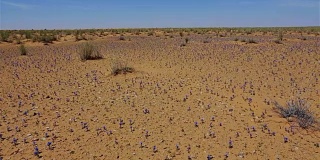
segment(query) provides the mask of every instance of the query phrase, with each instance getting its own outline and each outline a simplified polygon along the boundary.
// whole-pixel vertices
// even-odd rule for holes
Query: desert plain
[[[128,32],[120,33],[107,33],[97,36],[93,34],[89,40],[76,40],[74,35],[64,35],[61,39],[45,45],[39,42],[22,41],[28,54],[22,56],[19,49],[20,44],[4,42],[0,44],[0,157],[5,160],[32,159],[103,159],[109,160],[122,159],[128,160],[151,159],[157,160],[208,159],[252,159],[275,160],[298,159],[313,160],[320,159],[320,132],[319,128],[320,106],[320,34],[293,31],[287,30],[276,44],[278,32],[260,32],[244,33],[228,31],[200,33],[174,30],[169,33],[160,29],[155,29],[152,34],[145,32],[138,34]],[[301,127],[295,117],[282,117],[275,106],[275,102],[286,107],[287,102],[300,99],[307,103],[315,119],[314,123],[307,127]],[[79,57],[83,44],[89,42],[95,46],[97,51],[104,56],[100,59],[82,61]],[[132,73],[112,75],[112,66],[118,62],[122,62],[135,69]]]

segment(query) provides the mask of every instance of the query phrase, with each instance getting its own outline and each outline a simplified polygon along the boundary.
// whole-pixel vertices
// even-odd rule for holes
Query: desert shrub
[[[24,45],[22,45],[24,44],[20,45],[19,50],[20,50],[20,54],[23,55],[27,55],[27,51]]]
[[[184,33],[183,32],[179,32],[180,37],[183,37],[184,35]]]
[[[111,64],[111,74],[115,76],[119,74],[125,74],[134,72],[135,70],[134,68],[129,66],[127,63],[127,62],[119,60],[113,60]]]
[[[310,105],[305,102],[307,101],[300,99],[296,99],[298,100],[293,100],[288,102],[286,107],[281,106],[278,102],[274,102],[275,108],[282,117],[287,118],[291,117],[296,118],[299,125],[300,126],[303,128],[307,128],[314,124],[316,122],[315,117],[310,109]]]
[[[119,37],[119,40],[124,41],[125,39],[125,37],[123,35]]]
[[[155,34],[152,32],[148,32],[148,36],[153,36]]]
[[[248,39],[247,43],[258,43],[256,41],[252,39]]]
[[[96,48],[93,44],[86,42],[88,43],[83,44],[80,49],[79,56],[80,54],[80,59],[83,61],[89,60],[102,59],[103,57],[102,55]]]
[[[283,39],[283,34],[281,30],[280,32],[279,30],[277,39],[280,41],[284,40]]]
[[[32,37],[32,35],[30,31],[25,31],[25,35],[26,39],[31,39]]]
[[[10,35],[9,31],[0,31],[1,41],[6,42],[10,41],[9,40]]]
[[[282,44],[282,42],[278,39],[273,41],[277,44]]]
[[[185,43],[188,43],[189,42],[189,38],[185,38]]]

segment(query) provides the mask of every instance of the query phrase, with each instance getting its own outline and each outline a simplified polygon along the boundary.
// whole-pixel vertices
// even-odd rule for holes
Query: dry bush
[[[80,59],[83,61],[90,60],[102,59],[103,57],[102,55],[97,49],[94,45],[88,42],[87,42],[81,46],[79,54],[80,55]]]
[[[307,128],[311,126],[315,123],[316,123],[316,119],[313,113],[309,108],[310,108],[310,105],[305,102],[307,101],[300,99],[296,99],[298,100],[293,100],[288,102],[286,107],[281,106],[278,102],[274,102],[275,108],[280,115],[284,118],[288,118],[291,117],[296,118],[299,125],[303,128]]]
[[[20,50],[20,54],[23,55],[27,55],[27,51],[24,45],[22,45],[24,44],[20,45],[19,50]]]
[[[126,64],[128,63],[122,60],[113,60],[111,64],[111,74],[115,76],[119,74],[125,74],[134,72],[135,70],[134,68],[129,66],[130,65]]]

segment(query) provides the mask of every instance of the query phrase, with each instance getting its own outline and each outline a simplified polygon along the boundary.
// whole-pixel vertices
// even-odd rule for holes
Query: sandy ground
[[[78,55],[80,42],[60,43],[47,46],[37,45],[27,45],[28,56],[21,56],[17,46],[0,44],[0,132],[3,136],[0,140],[0,156],[4,159],[111,159],[163,159],[207,159],[208,154],[217,159],[320,159],[320,133],[317,126],[306,130],[299,127],[296,123],[280,117],[273,108],[273,100],[283,104],[292,99],[300,97],[308,101],[318,121],[320,116],[320,68],[319,37],[309,36],[304,42],[293,35],[286,35],[283,44],[275,44],[272,36],[251,36],[258,44],[248,44],[239,41],[246,36],[240,36],[238,41],[234,41],[234,37],[215,38],[208,35],[188,35],[190,40],[185,47],[179,46],[185,41],[185,37],[145,36],[130,36],[130,40],[122,41],[116,36],[110,36],[93,42],[104,55],[104,59],[81,62]],[[112,62],[120,59],[127,61],[137,72],[124,75],[110,76]],[[37,146],[40,153],[38,158],[34,153]],[[51,142],[50,148],[46,145]],[[288,142],[283,141],[288,137]],[[203,42],[209,39],[209,43]]]

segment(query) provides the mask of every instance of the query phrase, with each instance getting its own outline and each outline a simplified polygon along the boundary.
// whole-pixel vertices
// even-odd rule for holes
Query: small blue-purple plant
[[[233,148],[233,142],[230,137],[229,142],[229,148]]]
[[[149,131],[147,130],[146,129],[145,136],[147,139],[150,135],[149,136]]]
[[[47,146],[51,151],[53,149],[52,144],[52,142],[48,142],[47,145]]]
[[[153,152],[156,153],[158,151],[156,146],[153,146]]]
[[[198,127],[198,122],[194,122],[195,127]]]
[[[191,149],[190,143],[187,148],[187,152],[190,153]]]
[[[17,141],[19,140],[17,138],[13,138],[12,144],[13,143],[15,145],[19,144],[18,143]]]
[[[37,145],[34,149],[34,155],[38,157],[40,157],[40,153],[38,148]]]

